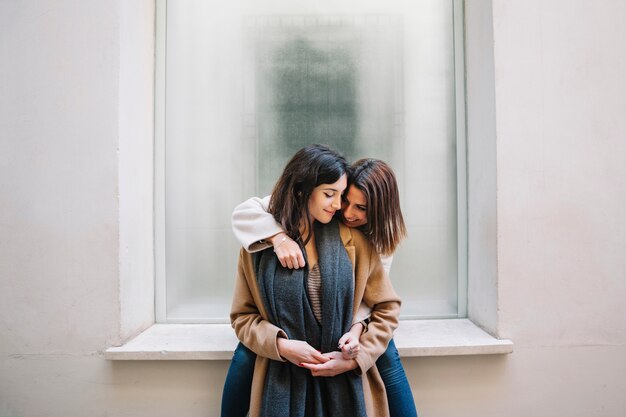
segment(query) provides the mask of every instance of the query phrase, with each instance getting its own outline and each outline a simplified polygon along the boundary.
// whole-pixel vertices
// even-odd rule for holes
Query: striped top
[[[307,287],[312,309],[315,316],[317,320],[321,323],[322,319],[322,306],[321,277],[320,270],[318,264],[314,264],[309,270]]]

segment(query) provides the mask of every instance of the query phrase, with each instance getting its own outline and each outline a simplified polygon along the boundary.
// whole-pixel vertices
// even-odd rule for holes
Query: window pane
[[[410,234],[394,258],[391,279],[404,300],[403,315],[412,317],[457,316],[457,201],[455,94],[452,3],[430,0],[393,2],[382,11],[378,2],[318,2],[308,6],[290,1],[273,3],[273,10],[253,2],[168,1],[167,6],[167,31],[165,64],[165,105],[165,185],[165,247],[166,319],[172,322],[224,320],[228,317],[239,247],[230,230],[230,214],[235,205],[252,195],[267,195],[289,157],[300,148],[311,143],[324,143],[339,149],[352,161],[365,156],[387,160],[396,172],[401,189],[402,207]]]

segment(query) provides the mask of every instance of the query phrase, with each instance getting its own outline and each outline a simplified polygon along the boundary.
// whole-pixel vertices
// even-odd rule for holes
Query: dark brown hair
[[[321,184],[332,184],[339,180],[341,176],[348,173],[349,167],[344,157],[337,152],[325,146],[315,144],[303,148],[297,152],[287,164],[282,174],[273,189],[268,210],[280,224],[289,237],[295,240],[300,238],[300,227],[302,220],[306,221],[307,230],[311,232],[313,224],[308,208],[308,201],[315,187]],[[306,244],[310,237],[310,232],[303,243]]]
[[[376,159],[361,159],[351,166],[352,172],[349,181],[349,185],[354,185],[364,193],[367,203],[367,223],[359,228],[368,238],[378,252],[383,255],[391,255],[396,249],[398,245],[407,235],[406,228],[400,206],[399,192],[395,175],[392,170],[384,161]]]

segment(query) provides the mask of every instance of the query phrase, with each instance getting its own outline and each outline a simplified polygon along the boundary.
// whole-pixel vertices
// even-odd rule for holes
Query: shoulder
[[[344,225],[343,223],[339,222],[339,227],[340,235],[344,245],[346,248],[350,247],[354,247],[356,254],[365,254],[369,255],[374,250],[373,246],[370,242],[365,236],[362,232],[355,228],[351,228]]]

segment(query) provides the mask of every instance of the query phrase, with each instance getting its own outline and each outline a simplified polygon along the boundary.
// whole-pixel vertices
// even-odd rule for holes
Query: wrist
[[[352,335],[359,337],[363,332],[364,328],[364,326],[362,322],[358,322],[354,324],[353,324],[349,331]]]
[[[288,340],[284,338],[279,336],[278,335],[276,342],[276,344],[277,350],[282,359],[285,359],[286,361],[285,354],[284,356],[286,346],[285,342]]]
[[[285,232],[279,232],[272,236],[267,239],[266,240],[270,242],[275,247],[279,244],[285,239],[287,238],[287,236]]]

